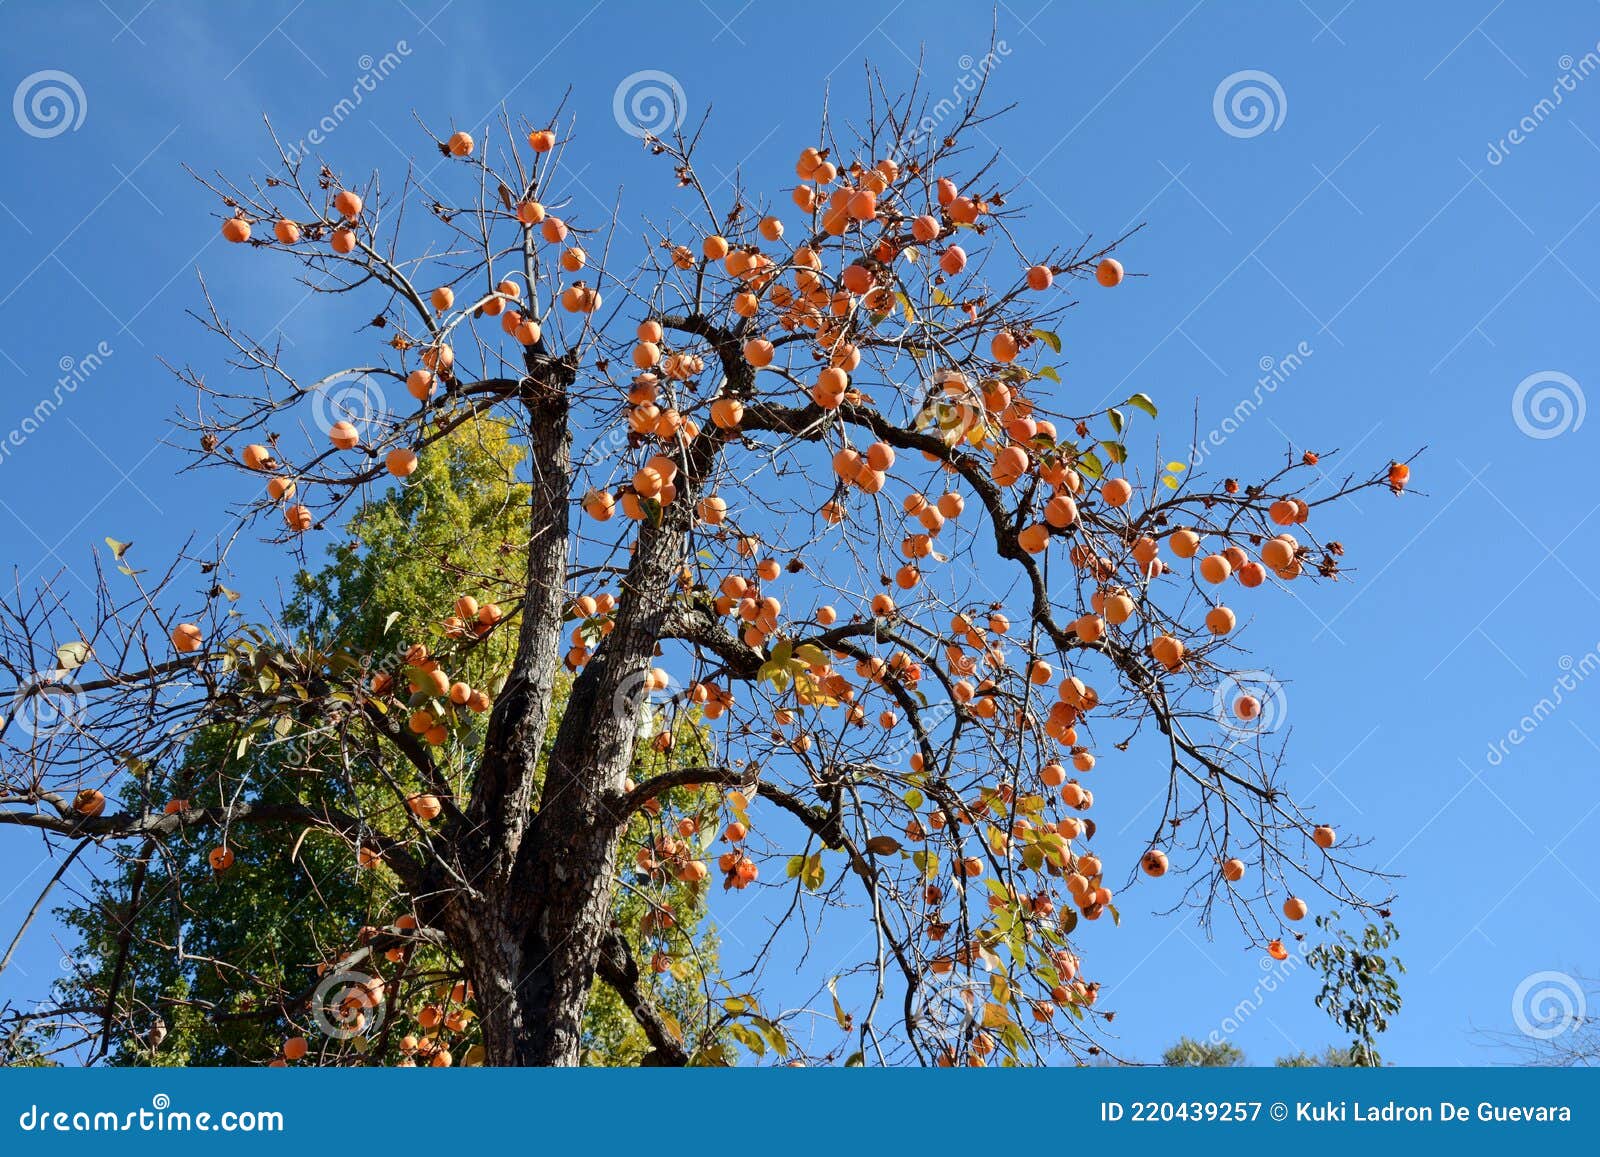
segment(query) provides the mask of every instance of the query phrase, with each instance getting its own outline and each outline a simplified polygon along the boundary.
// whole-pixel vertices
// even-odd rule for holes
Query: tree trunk
[[[663,512],[661,525],[642,524],[613,620],[613,626],[572,685],[533,810],[531,793],[505,798],[506,790],[531,783],[548,708],[548,678],[553,674],[565,600],[566,495],[554,493],[569,473],[566,439],[535,456],[535,517],[543,501],[549,516],[530,547],[530,583],[515,681],[533,693],[498,707],[488,735],[472,818],[488,826],[494,837],[483,886],[488,908],[461,939],[479,997],[487,1061],[493,1065],[575,1065],[580,1061],[584,1013],[610,927],[620,838],[628,820],[619,807],[633,756],[651,663],[684,555],[697,486],[714,451],[709,438],[697,446],[680,478],[680,497]],[[552,455],[559,468],[539,477]],[[503,871],[505,853],[515,856],[510,872]]]

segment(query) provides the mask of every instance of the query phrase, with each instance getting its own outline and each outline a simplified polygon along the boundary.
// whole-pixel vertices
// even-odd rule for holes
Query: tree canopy
[[[358,329],[340,346],[288,351],[250,336],[207,291],[202,320],[233,372],[177,367],[195,399],[179,423],[193,471],[241,499],[237,525],[295,553],[355,517],[355,539],[276,616],[253,616],[227,584],[230,537],[148,574],[119,541],[93,609],[43,588],[0,606],[0,656],[19,681],[6,727],[0,827],[43,834],[52,849],[122,848],[94,958],[117,962],[67,1006],[12,1016],[102,1041],[138,1038],[160,1001],[255,1022],[252,1049],[279,1062],[578,1064],[593,1052],[669,1065],[760,1058],[864,1064],[1021,1064],[1096,1054],[1104,1024],[1088,929],[1118,923],[1135,884],[1281,959],[1311,910],[1377,908],[1389,892],[1354,840],[1295,803],[1273,679],[1242,658],[1239,603],[1345,579],[1336,507],[1368,489],[1406,494],[1410,464],[1390,459],[1334,477],[1330,447],[1287,446],[1281,459],[1219,478],[1162,449],[1157,400],[1074,380],[1069,359],[1148,261],[1135,237],[1047,239],[973,141],[1001,129],[976,98],[951,113],[915,91],[892,101],[874,84],[861,116],[797,143],[794,177],[708,181],[697,156],[706,128],[644,136],[664,183],[638,239],[617,210],[596,219],[575,196],[582,142],[562,112],[428,134],[437,173],[358,178],[279,146],[272,170],[251,179],[210,178],[230,261],[300,277]],[[1098,851],[1095,799],[1135,775],[1166,790],[1139,854]],[[169,935],[216,892],[228,893],[175,969],[123,953],[122,937]],[[740,964],[725,969],[688,934],[721,889],[740,924]],[[333,888],[341,909],[276,941],[303,893]],[[815,953],[818,929],[852,921],[851,959]],[[635,1027],[596,1029],[596,999]]]

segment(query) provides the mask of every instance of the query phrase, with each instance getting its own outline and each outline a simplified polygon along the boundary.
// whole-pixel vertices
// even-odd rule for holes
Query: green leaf
[[[1114,463],[1119,465],[1126,462],[1127,454],[1125,446],[1117,442],[1107,440],[1099,443],[1100,447],[1105,451],[1108,458]]]
[[[92,649],[88,643],[81,640],[62,644],[56,648],[57,666],[64,670],[70,671],[86,663],[92,657]]]
[[[746,1025],[735,1023],[730,1025],[728,1030],[732,1036],[757,1056],[764,1056],[766,1051],[766,1043],[760,1035]]]
[[[1059,335],[1052,331],[1038,328],[1032,330],[1033,336],[1046,344],[1057,354],[1062,353],[1062,344]]]
[[[1124,404],[1133,406],[1141,410],[1153,418],[1157,416],[1158,412],[1156,404],[1147,394],[1137,393],[1127,398]]]
[[[103,540],[111,550],[115,559],[120,561],[133,544],[131,541],[123,542],[108,536]]]
[[[1107,415],[1114,432],[1119,436],[1122,434],[1125,424],[1124,416],[1121,411],[1115,408],[1112,408],[1107,411]]]
[[[1057,370],[1052,366],[1045,366],[1037,369],[1037,376],[1046,379],[1061,385],[1061,378]]]

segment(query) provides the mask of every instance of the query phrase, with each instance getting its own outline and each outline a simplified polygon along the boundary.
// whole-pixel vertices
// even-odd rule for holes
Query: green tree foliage
[[[1320,1054],[1310,1054],[1303,1051],[1280,1057],[1274,1062],[1277,1067],[1359,1067],[1359,1063],[1352,1054],[1351,1050],[1330,1044]]]
[[[226,835],[236,866],[209,880],[205,860],[214,840],[198,833],[164,846],[149,844],[114,864],[78,903],[57,913],[81,938],[73,972],[60,985],[65,1004],[104,1005],[109,991],[144,1031],[101,1043],[106,1062],[123,1065],[202,1065],[260,1063],[277,1055],[286,1036],[307,1035],[314,1057],[325,1048],[292,998],[317,984],[317,968],[404,914],[403,901],[385,869],[361,866],[356,848],[327,834],[309,833],[287,847],[281,832],[242,824]],[[397,656],[414,641],[435,636],[460,595],[496,598],[525,547],[527,487],[517,479],[525,451],[499,422],[479,421],[473,438],[445,442],[403,486],[372,497],[349,519],[347,537],[318,572],[302,572],[278,638],[258,637],[260,648],[347,655],[398,674]],[[263,803],[300,802],[350,809],[356,799],[399,835],[411,820],[393,807],[394,790],[369,768],[339,767],[329,758],[336,746],[294,727],[276,728],[246,748],[225,728],[210,727],[188,742],[180,780],[195,807],[216,803],[219,766],[244,760],[253,792]],[[704,977],[713,973],[718,940],[705,921],[704,889],[674,888],[666,919],[624,888],[613,916],[632,944],[655,944],[656,997],[672,1022],[705,1019]],[[586,1064],[638,1064],[650,1047],[622,999],[598,981],[586,1014]],[[501,630],[478,640],[458,672],[476,687],[495,690],[515,649],[515,630]],[[448,990],[452,964],[438,949],[424,946],[405,963],[426,999],[430,973]],[[468,741],[439,749],[465,794],[480,726]],[[715,813],[715,791],[682,789],[667,800],[673,814]],[[166,800],[143,798],[143,778],[135,774],[122,794],[125,808],[161,810]],[[372,1061],[394,1060],[406,1023],[373,1038]],[[634,776],[642,779],[665,765],[649,744],[640,744]],[[561,687],[547,733],[553,738],[567,687]],[[676,725],[677,740],[700,739],[691,721]],[[639,815],[630,843],[646,838],[649,815]],[[403,775],[404,760],[383,767],[382,776]],[[458,1041],[470,1056],[471,1022]],[[160,1048],[149,1045],[159,1017]]]
[[[1227,1041],[1199,1041],[1187,1036],[1182,1036],[1162,1053],[1162,1064],[1174,1067],[1239,1067],[1246,1064],[1245,1055],[1237,1046]]]
[[[1315,1001],[1337,1025],[1353,1034],[1349,1052],[1352,1065],[1375,1066],[1383,1063],[1376,1047],[1377,1036],[1387,1029],[1389,1019],[1399,1013],[1402,1003],[1398,980],[1405,970],[1398,956],[1384,954],[1400,936],[1392,922],[1386,918],[1381,925],[1369,923],[1357,937],[1340,925],[1337,910],[1318,917],[1315,923],[1329,938],[1309,951],[1305,959],[1323,974],[1323,986]]]

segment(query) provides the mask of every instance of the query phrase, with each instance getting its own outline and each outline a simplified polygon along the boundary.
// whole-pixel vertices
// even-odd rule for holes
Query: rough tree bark
[[[578,1065],[585,1009],[610,931],[619,842],[629,815],[621,803],[637,736],[638,714],[686,546],[698,484],[716,455],[714,434],[701,435],[684,455],[679,500],[664,509],[659,526],[644,522],[625,578],[613,628],[573,684],[534,801],[536,771],[547,726],[564,622],[571,440],[564,391],[572,369],[530,353],[530,380],[524,384],[531,424],[534,478],[527,583],[517,657],[505,690],[497,700],[460,842],[473,893],[452,901],[448,918],[478,995],[489,1065]],[[650,1030],[650,1009],[632,1007],[651,1038],[657,1062],[682,1063],[682,1052]],[[605,972],[625,982],[631,964],[611,946]]]

